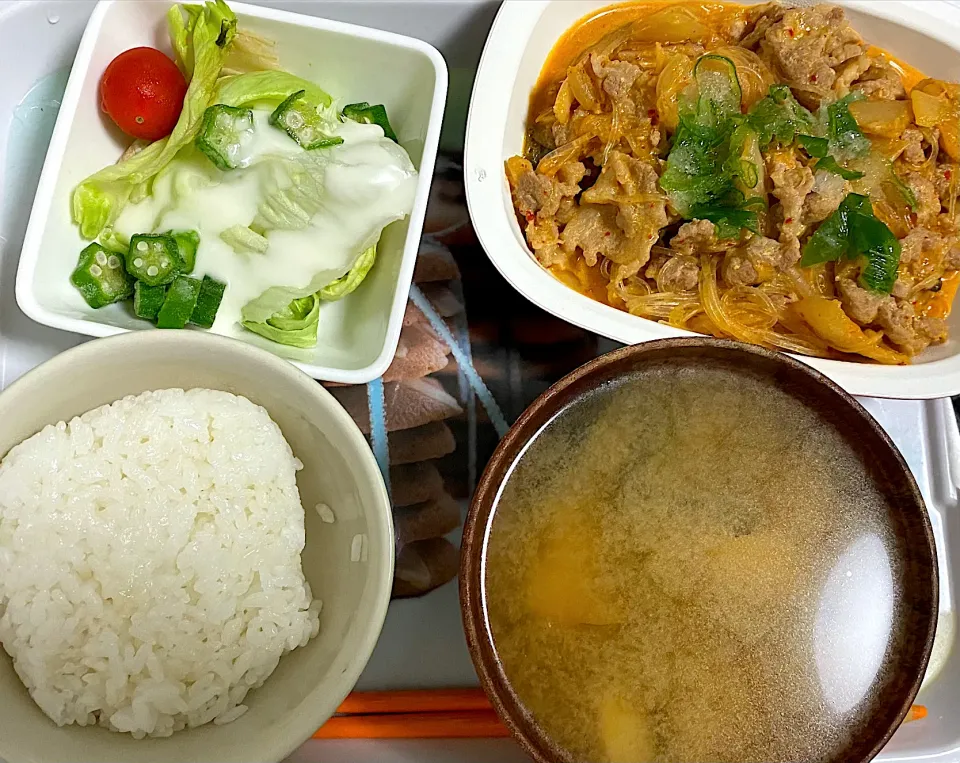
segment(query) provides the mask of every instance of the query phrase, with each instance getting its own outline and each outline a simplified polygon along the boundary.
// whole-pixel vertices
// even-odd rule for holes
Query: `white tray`
[[[0,389],[32,367],[84,338],[44,328],[21,315],[14,301],[13,284],[24,229],[60,94],[83,28],[94,4],[93,0],[0,0],[0,50],[31,50],[31,55],[7,61],[0,83]],[[877,760],[886,761],[960,762],[960,659],[953,644],[956,606],[953,581],[960,580],[960,434],[949,399],[921,402],[864,400],[864,404],[890,433],[913,470],[929,508],[938,543],[941,579],[941,624],[936,648],[946,655],[941,673],[924,688],[918,700],[929,708],[929,718],[903,727]],[[442,146],[461,146],[470,81],[497,4],[491,0],[429,0],[394,2],[327,2],[317,0],[262,3],[421,37],[439,48],[450,66],[451,86]],[[449,584],[424,598],[392,603],[378,646],[357,688],[380,689],[467,686],[477,684],[461,630],[456,584]],[[291,756],[290,761],[334,762],[411,761],[422,763],[516,763],[528,760],[510,740],[414,740],[406,741],[310,741]]]

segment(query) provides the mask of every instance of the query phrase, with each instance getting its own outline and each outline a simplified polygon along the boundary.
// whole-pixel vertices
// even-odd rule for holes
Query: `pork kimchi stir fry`
[[[570,30],[551,53],[532,96],[524,153],[505,162],[519,222],[538,261],[563,283],[614,308],[681,328],[814,356],[901,364],[947,337],[947,318],[960,281],[960,219],[957,215],[960,85],[929,78],[862,39],[840,8],[824,5],[792,9],[773,2],[759,6],[626,4],[598,14]]]

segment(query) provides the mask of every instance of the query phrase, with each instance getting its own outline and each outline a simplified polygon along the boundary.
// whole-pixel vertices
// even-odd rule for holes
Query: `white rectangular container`
[[[473,92],[466,137],[465,172],[467,197],[475,230],[493,264],[519,292],[546,311],[593,332],[624,343],[633,343],[692,333],[638,317],[596,301],[562,284],[540,265],[530,251],[517,221],[503,169],[504,160],[522,152],[529,97],[549,52],[560,36],[583,16],[610,4],[612,0],[505,0],[485,46]],[[839,0],[847,9],[853,27],[869,42],[879,46],[933,77],[960,82],[960,9],[945,0]],[[951,340],[927,350],[909,366],[892,366],[797,356],[855,395],[915,399],[960,395],[960,311],[954,311],[949,320]],[[748,5],[760,0],[740,0]],[[809,5],[812,0],[792,4]]]
[[[409,218],[386,227],[379,246],[377,264],[359,290],[343,300],[324,304],[315,348],[303,351],[274,343],[236,327],[233,336],[289,359],[314,378],[360,384],[380,376],[390,364],[396,348],[420,237],[439,137],[447,86],[447,66],[436,49],[423,41],[373,29],[277,10],[233,3],[241,27],[275,40],[283,68],[319,85],[344,103],[363,101],[385,104],[400,139],[420,173],[413,210]],[[84,178],[117,160],[130,140],[119,135],[99,109],[99,82],[105,67],[122,51],[141,45],[168,49],[165,15],[171,3],[148,0],[104,0],[93,12],[77,52],[43,168],[23,246],[17,278],[16,299],[23,311],[39,323],[77,333],[100,337],[133,330],[153,330],[151,323],[136,318],[124,303],[95,310],[87,306],[68,280],[84,243],[70,217],[71,190]]]

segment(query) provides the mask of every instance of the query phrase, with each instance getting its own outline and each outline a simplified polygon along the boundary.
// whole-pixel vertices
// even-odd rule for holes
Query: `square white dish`
[[[541,266],[530,251],[517,221],[503,167],[505,159],[522,152],[529,97],[549,52],[562,34],[584,16],[611,4],[611,0],[505,0],[494,23],[483,52],[471,100],[465,145],[465,179],[467,200],[476,233],[494,266],[521,293],[544,310],[581,327],[620,342],[631,343],[692,334],[602,304],[564,285]],[[875,44],[931,76],[960,82],[960,9],[944,0],[842,0],[854,28],[870,43]],[[960,395],[960,315],[956,310],[949,319],[950,341],[927,350],[908,366],[889,366],[796,356],[828,376],[853,395],[861,396],[920,399]]]
[[[344,103],[363,101],[385,104],[400,141],[420,173],[411,216],[386,228],[379,244],[377,264],[360,288],[346,299],[324,305],[315,349],[303,350],[282,346],[240,329],[233,335],[288,359],[314,378],[349,383],[365,383],[383,374],[395,353],[419,242],[439,138],[447,87],[447,68],[437,49],[420,40],[349,24],[267,8],[231,2],[241,27],[274,40],[284,69],[316,83]],[[85,243],[70,218],[70,196],[73,188],[88,175],[116,161],[130,141],[113,129],[99,109],[99,80],[106,66],[120,52],[143,44],[169,51],[165,20],[170,3],[147,0],[104,0],[94,10],[79,46],[46,157],[25,237],[17,274],[16,295],[18,305],[32,320],[56,328],[97,337],[154,328],[119,304],[93,311],[68,282],[79,252]]]

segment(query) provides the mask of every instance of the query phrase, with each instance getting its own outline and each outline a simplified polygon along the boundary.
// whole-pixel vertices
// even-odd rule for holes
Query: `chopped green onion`
[[[801,267],[862,256],[866,261],[860,275],[860,286],[875,292],[890,293],[896,281],[901,251],[900,243],[886,225],[874,216],[869,198],[856,194],[849,194],[834,213],[821,224],[804,246]]]
[[[713,222],[715,226],[717,240],[730,239],[738,237],[742,229],[746,229],[755,233],[759,233],[758,219],[756,213],[750,210],[727,207],[704,205],[695,205],[691,210],[691,219],[704,219]]]
[[[806,151],[808,155],[814,158],[823,158],[827,156],[829,152],[829,142],[826,138],[822,138],[803,134],[798,134],[796,137],[797,143]]]
[[[861,286],[875,292],[890,293],[896,281],[901,252],[901,245],[886,225],[872,215],[855,214],[852,228],[854,249],[866,257],[866,264],[861,272],[859,280]]]
[[[747,121],[758,134],[760,147],[764,148],[774,140],[784,144],[790,144],[799,131],[812,132],[815,126],[815,119],[811,113],[796,101],[787,85],[771,85],[767,95],[752,107],[747,117]]]
[[[865,97],[858,91],[853,91],[848,95],[829,104],[826,108],[826,136],[830,144],[830,153],[840,158],[850,158],[862,156],[869,152],[872,144],[860,129],[858,124],[849,109],[849,104]]]
[[[846,180],[856,180],[864,177],[864,173],[856,170],[849,170],[840,165],[832,156],[828,155],[818,160],[816,165],[816,169],[822,169],[837,175]]]
[[[890,172],[890,178],[892,183],[907,204],[913,212],[918,212],[918,203],[915,194],[911,188],[905,184],[902,180],[891,167]]]
[[[660,183],[674,209],[685,219],[708,219],[714,222],[719,236],[729,238],[738,236],[741,229],[758,230],[759,226],[753,207],[764,205],[764,201],[746,196],[759,182],[759,167],[747,157],[758,155],[756,132],[740,111],[741,91],[733,62],[723,56],[709,55],[699,58],[694,70],[696,85],[694,90],[682,96],[678,113],[679,123]]]

